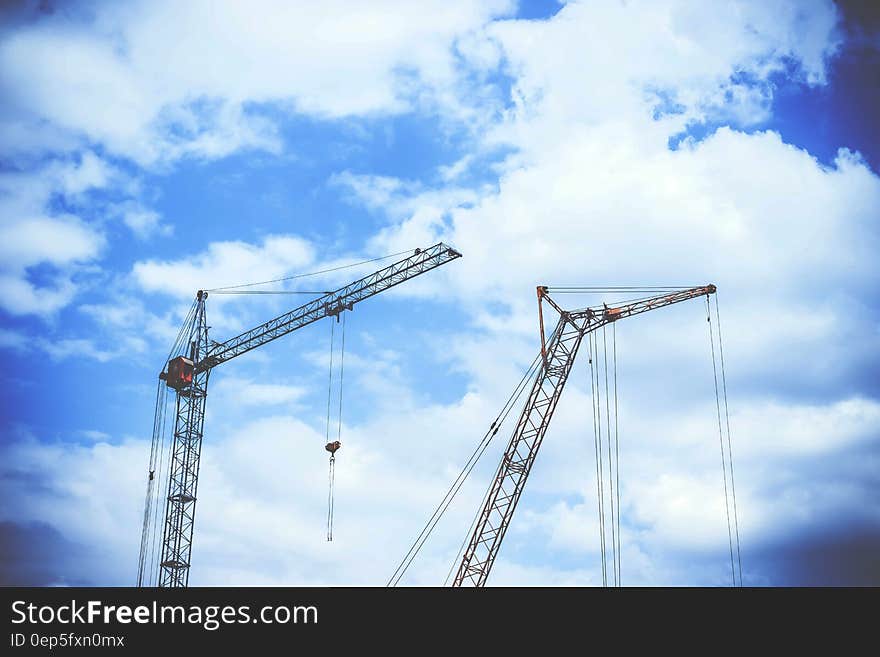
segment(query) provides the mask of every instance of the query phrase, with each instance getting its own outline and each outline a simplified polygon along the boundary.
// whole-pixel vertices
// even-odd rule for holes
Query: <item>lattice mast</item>
[[[483,586],[486,582],[556,407],[571,371],[582,340],[587,334],[615,321],[684,301],[712,294],[717,290],[712,284],[664,294],[610,308],[565,311],[549,297],[547,286],[537,287],[541,344],[541,367],[505,452],[453,582],[454,587],[469,585]],[[543,321],[543,300],[559,314],[557,327],[546,342]]]

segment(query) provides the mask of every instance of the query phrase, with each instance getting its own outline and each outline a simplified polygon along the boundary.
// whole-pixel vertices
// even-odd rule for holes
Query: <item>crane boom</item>
[[[441,242],[423,250],[417,250],[413,255],[339,289],[311,301],[297,308],[247,331],[211,349],[207,357],[196,365],[196,372],[207,370],[300,328],[328,316],[337,315],[344,310],[350,310],[354,304],[461,256],[457,251]]]
[[[187,355],[173,359],[159,376],[176,390],[176,408],[169,464],[168,484],[157,582],[160,587],[187,587],[189,576],[201,447],[203,435],[208,378],[214,367],[325,317],[333,316],[352,309],[354,304],[455,259],[462,255],[442,242],[425,249],[417,249],[412,255],[348,285],[318,298],[222,343],[209,342],[205,311],[206,292],[198,291],[191,321],[183,330],[186,335]],[[145,519],[141,542],[138,585],[143,585],[147,577],[146,560],[149,538],[148,527]],[[153,485],[154,472],[151,468],[148,479],[147,510]]]
[[[542,344],[542,365],[501,461],[494,480],[454,579],[453,586],[458,587],[464,585],[483,586],[487,580],[535,459],[572,368],[582,339],[589,333],[620,319],[714,293],[716,289],[712,284],[656,296],[611,308],[565,311],[549,298],[546,287],[538,287],[539,302],[544,299],[561,314],[558,323],[547,344]]]

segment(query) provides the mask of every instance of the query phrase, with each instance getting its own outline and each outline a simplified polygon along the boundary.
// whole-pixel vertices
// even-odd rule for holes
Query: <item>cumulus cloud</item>
[[[173,232],[173,226],[162,222],[160,214],[152,210],[143,207],[135,203],[128,203],[119,208],[124,224],[140,239],[148,239],[154,235],[163,236],[170,236]]]
[[[874,313],[862,308],[877,283],[875,260],[877,233],[871,218],[880,206],[880,181],[859,156],[843,148],[830,167],[771,132],[745,133],[738,129],[761,121],[772,106],[770,75],[791,67],[808,84],[823,84],[826,58],[836,49],[835,7],[823,2],[804,10],[792,5],[730,5],[721,12],[679,3],[636,5],[571,3],[546,22],[499,21],[491,29],[515,75],[513,108],[486,140],[512,146],[497,187],[475,202],[449,204],[447,221],[428,221],[415,209],[402,221],[397,216],[405,181],[347,178],[366,205],[381,203],[393,220],[376,241],[388,250],[413,240],[443,238],[465,254],[460,267],[449,270],[449,281],[488,334],[478,344],[487,347],[512,331],[534,335],[534,284],[718,284],[724,301],[727,357],[737,365],[736,389],[740,405],[763,394],[787,399],[784,410],[760,403],[735,424],[738,437],[762,446],[763,456],[785,462],[810,453],[809,438],[802,434],[786,447],[786,426],[823,428],[809,434],[839,455],[853,448],[842,414],[861,407],[858,399],[840,400],[827,382],[857,379],[878,360],[877,349],[869,339],[856,344],[850,336],[873,334]],[[631,527],[650,526],[663,534],[624,531],[625,550],[652,551],[675,536],[692,536],[695,542],[674,549],[704,551],[727,543],[723,501],[719,478],[708,458],[682,456],[676,443],[677,466],[667,458],[652,462],[636,458],[637,483],[626,491],[647,502],[629,507]],[[662,414],[650,423],[624,423],[644,448],[644,437],[673,436],[692,410],[699,409],[708,423],[698,423],[703,438],[711,434],[709,404],[695,388],[692,398],[665,394],[647,380],[686,382],[703,369],[705,354],[665,348],[674,331],[653,318],[635,321],[659,328],[651,340],[630,340],[622,351],[638,383],[627,391],[649,402],[641,411]],[[748,460],[765,480],[742,486],[742,509],[750,539],[761,541],[786,512],[798,517],[794,500],[808,495],[810,464],[786,480]],[[597,532],[564,506],[535,502],[553,545]],[[566,457],[555,455],[549,437],[530,489],[589,497],[588,489],[563,485]],[[687,140],[671,151],[668,140],[691,123],[720,119],[729,123],[701,141]],[[874,441],[871,401],[857,424],[863,440]],[[813,516],[831,517],[859,499],[854,492]],[[657,90],[665,90],[678,106],[675,112],[657,112]],[[761,494],[774,485],[788,487],[792,506]],[[503,304],[502,321],[481,309],[487,297]],[[674,329],[705,344],[704,325]],[[486,362],[463,363],[472,378],[484,377]],[[816,407],[789,401],[802,394],[823,400]],[[658,394],[677,412],[663,417]],[[566,425],[565,410],[553,422]]]
[[[68,271],[59,272],[49,285],[34,286],[26,270],[39,263],[66,264],[96,259],[104,242],[102,227],[77,215],[43,217],[49,194],[81,195],[90,189],[106,187],[118,172],[89,149],[99,148],[108,156],[159,169],[184,158],[219,159],[239,150],[254,149],[278,156],[285,147],[277,129],[277,116],[308,115],[323,119],[396,114],[422,107],[473,120],[480,116],[466,102],[467,75],[455,65],[464,56],[453,48],[458,39],[474,39],[488,21],[513,9],[509,0],[489,0],[479,3],[435,3],[433,7],[390,2],[354,7],[345,2],[306,7],[268,1],[258,6],[236,4],[144,2],[122,8],[104,4],[72,6],[54,12],[27,4],[6,11],[9,22],[0,39],[0,89],[5,100],[0,122],[4,151],[30,179],[45,178],[43,200],[30,210],[23,226],[20,209],[0,207],[3,224],[26,241],[32,259],[0,276],[5,307],[16,314],[50,314],[69,304],[78,290]],[[84,203],[82,208],[119,217],[139,239],[170,235],[174,228],[134,197],[109,207]],[[57,234],[54,248],[40,236],[48,230]],[[48,155],[56,160],[48,169],[34,164]],[[77,168],[57,163],[80,154]]]
[[[140,193],[138,181],[92,151],[87,149],[77,155],[53,159],[39,165],[17,164],[0,173],[0,233],[2,237],[0,279],[4,292],[0,305],[15,315],[32,314],[50,316],[69,304],[75,297],[90,270],[88,266],[99,260],[106,252],[108,219],[119,219],[140,238],[170,234],[171,227],[161,221],[161,216],[133,199]],[[38,268],[41,276],[33,276]]]
[[[175,22],[166,20],[167,5],[145,4],[135,20],[104,7],[99,25],[121,38],[124,47],[112,49],[108,38],[84,39],[82,25],[56,31],[41,23],[0,47],[4,85],[18,75],[9,65],[31,59],[32,91],[15,97],[15,106],[146,165],[187,155],[217,157],[229,147],[275,149],[273,126],[244,101],[275,104],[323,117],[424,110],[423,102],[445,102],[457,118],[470,118],[457,65],[484,71],[502,66],[512,85],[505,111],[482,96],[473,152],[505,148],[496,186],[467,188],[461,182],[472,158],[439,166],[435,180],[403,180],[366,171],[339,170],[330,186],[385,218],[385,227],[367,244],[370,253],[389,253],[444,239],[463,252],[464,259],[406,291],[452,299],[471,323],[466,334],[434,335],[423,342],[465,378],[466,391],[449,403],[424,403],[407,384],[396,354],[353,354],[348,362],[369,413],[346,426],[346,450],[337,473],[340,538],[328,547],[322,538],[326,467],[320,421],[297,407],[301,385],[246,377],[217,387],[217,398],[242,392],[239,403],[211,407],[208,425],[218,438],[204,451],[194,583],[382,583],[535,352],[535,284],[719,284],[747,583],[774,582],[757,555],[784,534],[819,532],[840,517],[877,525],[877,508],[854,512],[878,485],[860,452],[877,446],[878,404],[852,382],[868,379],[880,360],[876,339],[876,211],[880,204],[880,181],[856,153],[843,149],[829,167],[773,132],[752,130],[773,111],[773,76],[782,73],[812,86],[826,83],[826,61],[838,46],[836,9],[829,3],[733,3],[721,7],[676,3],[569,3],[549,21],[488,20],[506,8],[446,4],[440,13],[412,7],[379,22],[364,8],[339,21],[335,9],[312,9],[300,31],[287,29],[286,8],[273,18],[234,7],[205,22],[202,4],[189,5]],[[618,327],[621,374],[621,456],[624,581],[631,584],[727,584],[727,537],[704,306],[696,303],[642,316]],[[585,365],[582,361],[563,398],[490,583],[597,583],[597,524]],[[65,450],[22,438],[10,458],[53,490],[6,514],[13,523],[35,513],[75,540],[99,518],[97,534],[112,551],[108,581],[127,583],[140,519],[136,506],[113,505],[87,482],[65,484],[67,473],[118,468],[101,484],[126,501],[139,499],[147,443],[130,438]],[[268,279],[320,267],[312,243],[293,235],[271,235],[257,243],[218,241],[187,257],[140,260],[130,278],[142,290],[188,300],[196,289]],[[500,434],[407,582],[442,582],[504,446]],[[113,327],[135,327],[144,313],[94,304],[84,311]],[[47,109],[42,93],[57,86],[78,90],[74,106]],[[703,140],[685,139],[672,151],[669,142],[695,123],[725,123]],[[90,120],[107,87],[125,91],[100,122]],[[100,167],[88,167],[78,175],[83,186],[100,179]],[[86,247],[68,259],[54,255],[62,265],[95,256]],[[54,61],[69,48],[76,71]],[[97,71],[86,81],[77,73],[86,61]],[[20,344],[15,334],[0,334],[0,342]],[[57,359],[77,345],[58,343]],[[254,416],[264,404],[275,415]]]
[[[57,12],[7,35],[0,47],[0,84],[11,107],[30,120],[43,120],[72,133],[103,144],[114,153],[147,164],[189,155],[214,158],[240,148],[257,148],[277,152],[279,146],[272,122],[246,105],[274,103],[283,109],[329,118],[380,113],[400,113],[426,100],[464,111],[452,47],[456,40],[478,30],[493,17],[512,10],[508,0],[493,0],[479,3],[435,3],[430,6],[385,1],[354,7],[349,3],[326,3],[309,7],[270,2],[244,6],[237,4],[145,2],[124,8],[98,4],[91,12]]]
[[[7,172],[0,175],[0,286],[0,305],[13,314],[50,314],[69,303],[77,290],[72,278],[79,264],[90,262],[99,255],[105,244],[103,232],[68,212],[50,212],[46,205],[56,184],[76,195],[104,183],[107,170],[94,157],[84,157],[80,165],[54,166],[35,175]],[[38,284],[28,276],[29,269],[41,265],[52,267],[46,284]]]
[[[152,260],[135,263],[132,274],[138,285],[147,292],[159,292],[185,297],[192,297],[198,289],[214,288],[279,278],[311,263],[314,257],[314,250],[311,244],[300,238],[285,235],[267,236],[259,246],[242,242],[213,242],[201,253],[175,261],[158,261]]]

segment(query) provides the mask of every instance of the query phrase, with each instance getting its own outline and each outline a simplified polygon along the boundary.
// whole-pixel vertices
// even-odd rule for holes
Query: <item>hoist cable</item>
[[[611,528],[612,546],[612,566],[615,585],[617,585],[617,550],[615,529],[616,525],[615,503],[614,496],[614,483],[612,473],[611,430],[610,411],[610,402],[608,372],[607,335],[606,329],[608,325],[603,325],[602,329],[603,335],[604,368],[605,390],[606,420],[606,438],[608,454],[608,475],[610,494]]]
[[[714,336],[711,323],[710,303],[708,295],[706,296],[707,316],[707,322],[709,329],[709,333],[713,370],[717,419],[721,452],[726,516],[729,541],[730,561],[733,586],[736,586],[736,578],[733,548],[733,541],[730,517],[730,505],[728,497],[727,469],[720,406],[720,398],[718,384],[716,365]]]
[[[343,407],[343,395],[344,373],[345,338],[346,330],[346,317],[347,313],[342,313],[341,340],[340,367],[339,380],[339,396],[338,417],[337,440],[341,440],[342,419]]]
[[[456,569],[459,565],[462,554],[469,540],[473,533],[477,523],[481,515],[482,510],[485,506],[492,489],[494,481],[490,481],[469,527],[459,547],[456,555],[451,564],[443,585],[446,586]]]
[[[332,397],[333,371],[333,363],[335,331],[335,321],[331,315],[330,320],[331,326],[329,352],[328,387],[326,419],[325,435],[326,445],[330,446],[331,407]],[[327,541],[332,541],[332,521],[333,499],[334,468],[335,454],[331,452],[329,466],[328,506],[327,525]]]
[[[616,329],[616,323],[612,323],[613,345],[613,378],[614,408],[614,429],[615,451],[615,483],[617,494],[616,500],[617,510],[617,547],[618,551],[617,570],[617,580],[618,586],[621,586],[621,552],[620,529],[621,522],[620,507],[619,453],[619,437],[617,375]]]
[[[465,534],[460,546],[444,581],[444,587],[448,582],[459,563],[461,556],[473,532],[485,506],[494,484],[494,480],[491,480],[488,485],[474,516],[466,534]],[[530,370],[537,364],[540,357],[536,357],[529,369]],[[522,385],[528,375],[528,371],[516,388]],[[522,389],[516,396],[513,403],[522,395]],[[505,419],[509,412],[509,408],[504,417]]]
[[[456,496],[506,419],[514,405],[521,395],[530,379],[536,375],[539,370],[538,365],[541,358],[539,354],[533,361],[478,444],[444,496],[395,570],[386,586],[396,586],[405,574],[432,532]],[[483,511],[480,507],[478,514]]]
[[[160,401],[162,394],[163,381],[159,378],[157,386],[154,410],[154,421],[148,470],[147,490],[145,495],[144,512],[142,527],[142,532],[138,566],[137,586],[141,587],[143,582],[145,562],[148,543],[155,470],[156,452],[158,448],[159,418]]]
[[[599,364],[596,360],[596,371],[594,380],[594,360],[595,356],[594,337],[592,331],[588,336],[591,392],[591,411],[593,423],[594,443],[596,462],[597,503],[599,514],[600,549],[602,569],[603,586],[607,586],[607,575],[604,518],[604,487],[602,481],[601,452],[600,446],[601,440],[601,428],[599,423],[598,378],[598,370]]]
[[[326,413],[326,442],[330,443],[330,419],[332,392],[333,370],[334,335],[335,333],[335,323],[331,315],[330,320],[331,327],[330,338],[329,360],[328,381],[327,412]]]
[[[155,537],[158,523],[159,496],[161,495],[162,475],[162,464],[164,460],[164,418],[166,399],[166,389],[160,378],[160,391],[157,397],[157,406],[154,427],[159,463],[152,466],[156,468],[151,496],[149,525],[144,567],[145,571],[144,575],[145,585],[150,586],[153,581],[154,564],[156,559],[156,541]]]
[[[154,510],[154,518],[153,523],[150,576],[154,584],[158,584],[157,579],[160,555],[159,554],[160,544],[164,527],[160,529],[160,513],[163,520],[168,499],[163,493],[167,494],[168,482],[170,475],[170,467],[166,474],[165,470],[166,458],[165,443],[167,432],[167,389],[163,399],[161,414],[161,429],[159,466],[157,472],[156,504]],[[168,454],[169,464],[172,456]],[[173,445],[169,444],[169,452]]]
[[[730,470],[730,475],[731,491],[733,502],[735,535],[740,585],[743,586],[742,571],[742,565],[738,519],[737,500],[734,479],[734,475],[729,416],[724,357],[718,296],[717,291],[715,295],[716,323],[720,356],[721,372],[724,408],[727,438],[728,456],[728,462]]]
[[[379,257],[348,264],[307,273],[294,275],[263,281],[207,289],[204,291],[215,293],[226,290],[236,289],[292,280],[302,278],[333,272],[366,264],[380,261],[405,254],[414,252],[414,249],[407,249],[407,250]]]
[[[344,367],[346,314],[342,313],[341,347],[340,360],[339,389],[339,400],[337,424],[337,442],[341,441],[343,401]],[[330,459],[329,472],[328,508],[327,531],[327,541],[333,541],[333,525],[335,501],[335,453],[331,453]],[[329,442],[329,409],[328,411],[328,444]],[[332,340],[331,342],[331,353],[332,351]]]
[[[513,405],[525,389],[525,384],[538,372],[537,365],[541,356],[537,356],[533,361],[529,368],[480,442],[420,533],[401,562],[389,581],[388,586],[396,585],[402,578],[428,538],[456,496],[495,436],[512,409]],[[482,507],[477,512],[478,516],[482,511]]]
[[[329,461],[329,477],[328,500],[327,533],[327,541],[332,543],[333,537],[333,520],[334,494],[335,464],[335,455],[331,454]]]
[[[174,356],[175,356],[187,334],[194,317],[198,305],[198,301],[196,298],[193,302],[183,322],[176,338],[168,355],[163,364],[163,370],[168,361]]]

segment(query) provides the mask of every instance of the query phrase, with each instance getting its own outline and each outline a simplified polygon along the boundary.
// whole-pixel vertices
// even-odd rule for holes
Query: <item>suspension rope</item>
[[[728,457],[728,462],[730,470],[730,475],[731,491],[733,502],[736,549],[738,564],[740,586],[743,586],[742,571],[742,564],[740,544],[740,536],[738,522],[737,500],[734,479],[733,457],[732,453],[728,404],[724,358],[723,344],[721,330],[721,324],[718,297],[716,290],[715,297],[716,323],[720,356],[722,386],[727,439]]]
[[[328,501],[327,532],[327,541],[332,543],[333,537],[333,522],[334,500],[335,458],[335,454],[331,454],[329,460],[329,478]]]
[[[165,444],[167,436],[167,388],[163,394],[161,413],[160,448],[159,453],[159,466],[157,472],[158,485],[155,490],[156,503],[154,507],[154,512],[152,534],[152,553],[150,569],[150,578],[154,585],[158,585],[158,573],[162,533],[164,528],[160,527],[160,518],[164,519],[167,500],[168,479],[170,478],[170,468],[165,472],[166,458]],[[167,463],[171,462],[171,455],[167,453]],[[169,453],[172,448],[174,442],[169,442]]]
[[[250,287],[272,283],[280,282],[319,275],[321,274],[333,272],[366,264],[381,261],[408,253],[412,253],[415,249],[407,249],[407,250],[375,258],[369,259],[312,272],[288,276],[264,281],[240,284],[214,288],[205,290],[205,291],[215,293],[222,291]]]
[[[592,331],[588,336],[591,394],[591,408],[593,417],[594,443],[596,462],[596,473],[599,520],[600,544],[603,586],[607,586],[607,570],[604,521],[605,517],[604,508],[604,486],[602,481],[601,450],[601,427],[599,410],[600,406],[598,384],[599,378],[598,369],[600,364],[596,361],[596,370],[594,379],[594,361],[597,351],[594,344],[595,340]]]
[[[482,439],[475,449],[455,480],[414,542],[389,581],[387,586],[396,586],[401,580],[440,520],[447,510],[495,436],[498,432],[518,399],[526,388],[529,381],[537,375],[540,355],[533,360],[529,368]],[[474,524],[482,511],[480,506],[475,517]]]
[[[733,586],[736,586],[736,579],[733,544],[733,540],[730,516],[730,504],[728,496],[727,473],[727,468],[721,417],[720,404],[720,398],[716,365],[714,336],[712,328],[711,319],[709,296],[706,296],[707,320],[709,331],[710,347],[711,351],[715,394],[716,408],[722,463],[723,479],[728,535],[729,539],[730,563]]]
[[[456,555],[450,566],[449,570],[444,581],[444,586],[446,586],[460,562],[461,557],[469,540],[473,533],[482,511],[486,503],[491,492],[494,481],[490,480],[485,492],[475,514],[474,515],[467,531],[459,547]]]
[[[613,348],[613,379],[614,409],[614,430],[615,452],[615,476],[617,515],[617,547],[618,551],[617,570],[617,584],[621,587],[621,554],[620,527],[621,523],[620,506],[619,459],[619,434],[618,411],[617,372],[616,329],[616,322],[612,324]]]
[[[333,524],[335,501],[335,452],[341,444],[342,416],[343,404],[344,366],[346,313],[342,313],[341,347],[340,360],[339,389],[339,399],[337,425],[337,439],[335,445],[329,443],[329,409],[328,413],[328,450],[332,449],[329,461],[328,516],[327,521],[327,541],[333,542]],[[331,372],[332,370],[332,339],[331,341]]]
[[[143,586],[144,570],[148,543],[155,472],[159,434],[159,417],[160,401],[162,394],[163,382],[159,378],[157,386],[154,413],[154,423],[151,442],[151,448],[148,469],[148,476],[144,507],[141,542],[138,567],[137,587]]]
[[[188,332],[194,320],[199,301],[196,298],[193,302],[183,322],[170,351],[163,364],[163,369],[169,360],[175,356],[188,336]]]
[[[617,587],[617,558],[616,531],[616,517],[614,495],[614,483],[612,473],[611,430],[608,370],[607,337],[606,329],[608,325],[603,325],[604,378],[605,382],[606,426],[606,438],[608,454],[608,477],[610,492],[611,530],[612,542],[612,566],[614,583]]]
[[[401,561],[388,581],[387,586],[396,586],[404,576],[429,537],[449,507],[508,416],[515,404],[527,387],[530,380],[537,376],[540,369],[538,366],[541,359],[540,354],[533,361],[478,444],[444,496]],[[472,527],[476,524],[476,519],[482,511],[482,505],[478,510]]]
[[[347,313],[342,312],[342,316],[340,365],[339,382],[339,395],[338,416],[337,441],[341,440],[343,404],[344,365],[346,324],[346,319]]]
[[[330,419],[332,392],[333,372],[333,358],[334,346],[335,324],[334,318],[331,315],[330,320],[331,326],[329,356],[328,383],[327,409],[326,416],[326,429],[325,434],[326,442],[330,443]]]
[[[329,319],[331,327],[329,349],[328,388],[325,433],[325,449],[330,450],[329,467],[328,504],[326,534],[326,540],[330,543],[332,540],[333,496],[334,488],[335,451],[331,451],[330,435],[331,419],[332,386],[333,384],[333,364],[335,333],[335,324],[334,317],[330,316]]]

